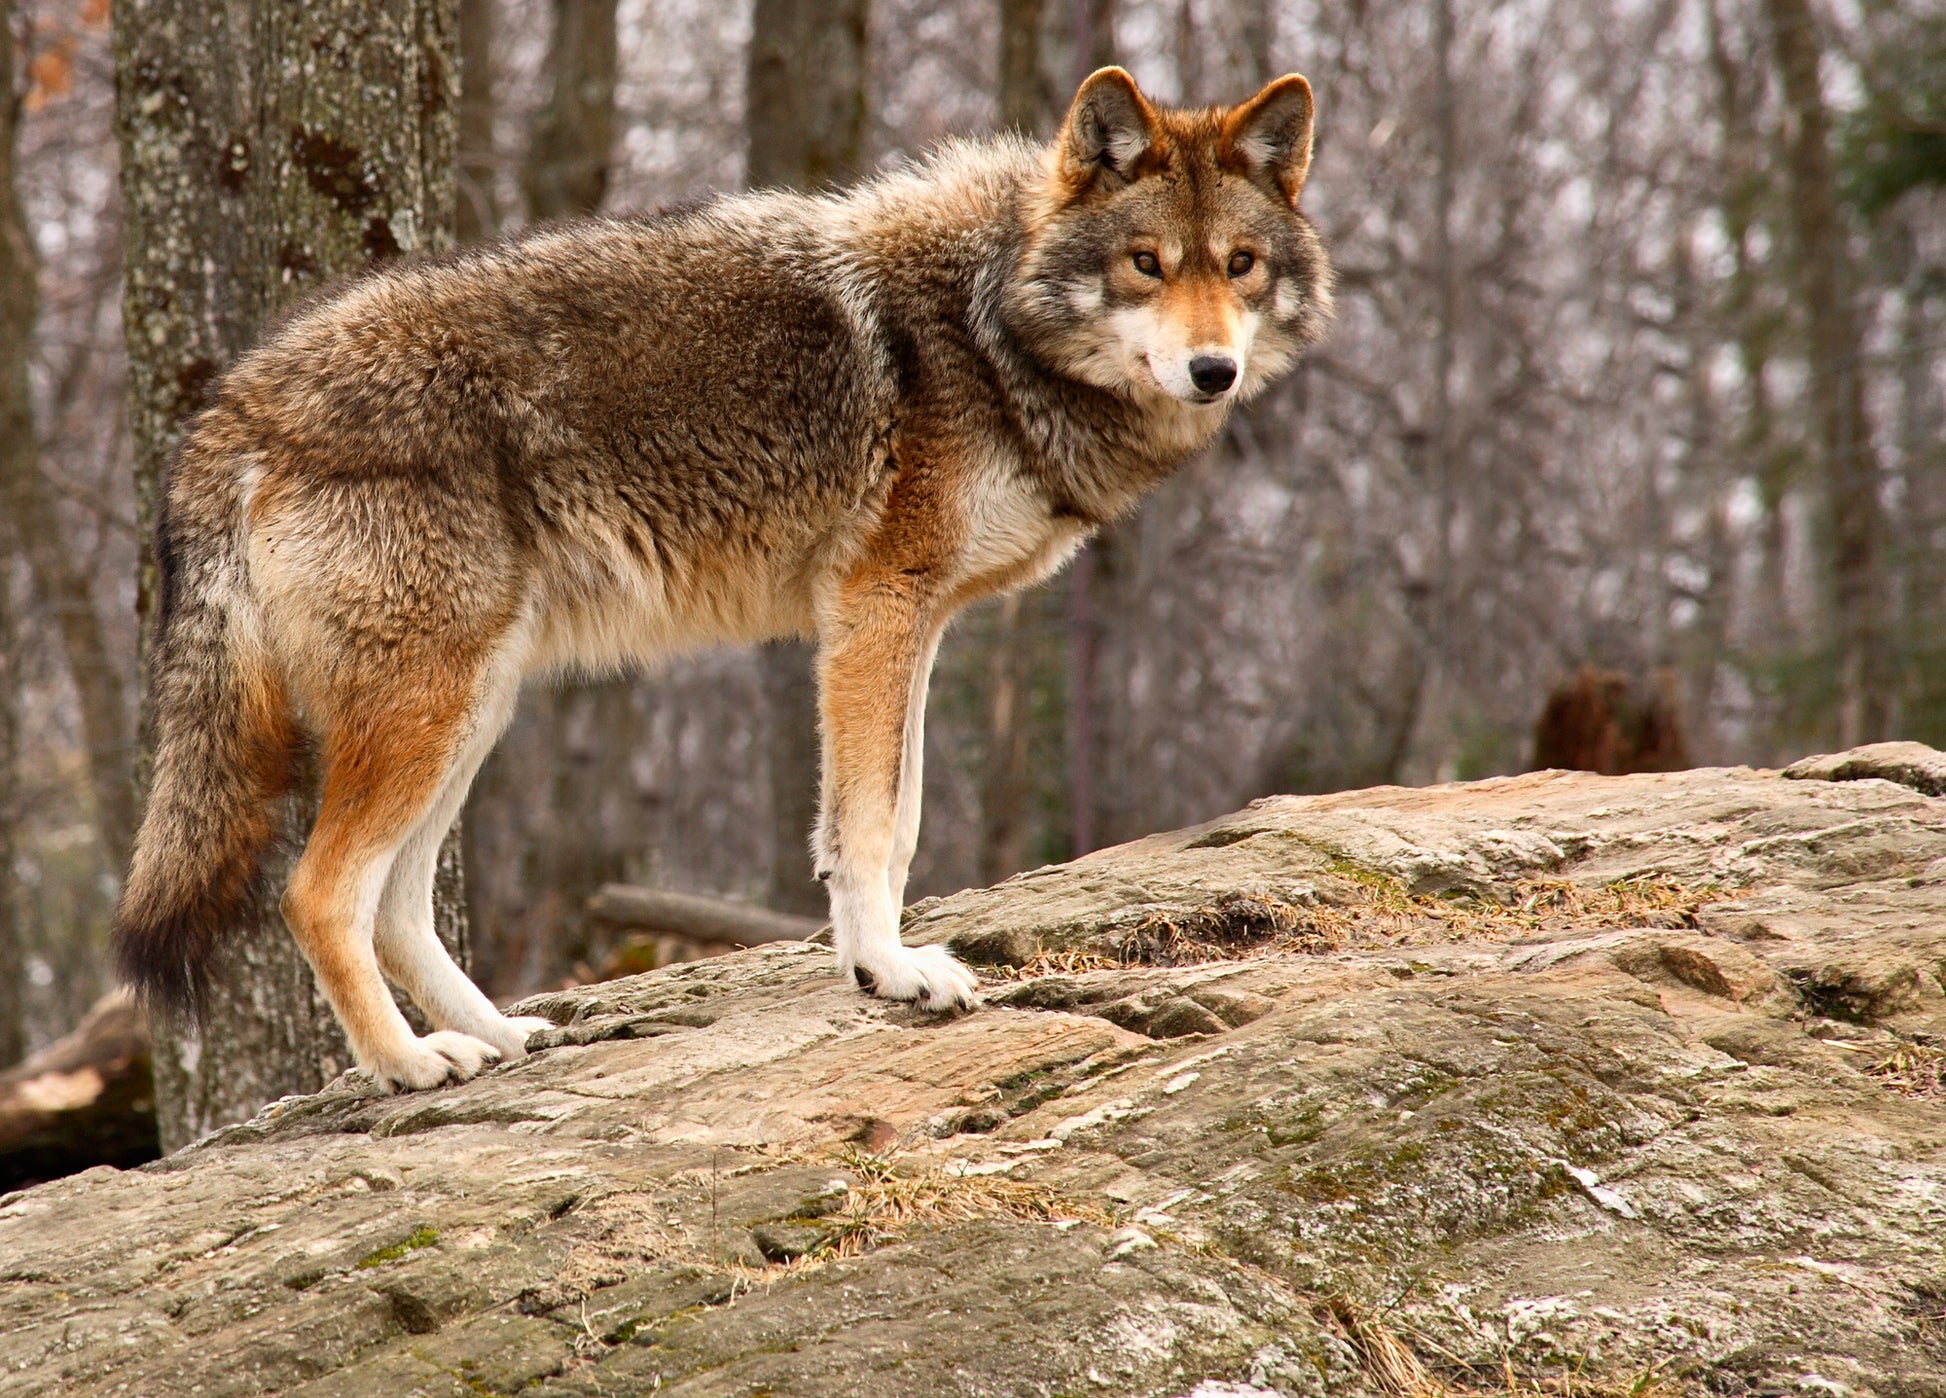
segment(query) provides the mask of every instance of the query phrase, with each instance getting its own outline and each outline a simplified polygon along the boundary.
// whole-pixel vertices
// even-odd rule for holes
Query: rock
[[[991,974],[985,1008],[951,1019],[870,1000],[834,977],[827,949],[789,942],[538,998],[523,1008],[558,1022],[530,1058],[441,1091],[387,1098],[353,1074],[140,1170],[95,1170],[0,1198],[0,1385],[10,1395],[719,1394],[1385,1394],[1509,1386],[1600,1392],[1660,1385],[1735,1393],[1946,1392],[1940,1239],[1946,1228],[1946,805],[1905,780],[1785,780],[1777,772],[1715,769],[1617,778],[1551,772],[1463,785],[1290,798],[912,909],[906,935],[980,954]],[[1831,772],[1890,769],[1866,749],[1827,762]],[[1907,774],[1946,757],[1901,754]]]
[[[1741,1003],[1766,995],[1777,987],[1777,976],[1763,960],[1737,944],[1721,938],[1681,934],[1639,937],[1623,944],[1613,953],[1616,966],[1645,980],[1671,979],[1701,992]]]
[[[1871,744],[1839,753],[1807,757],[1783,769],[1784,777],[1807,780],[1849,781],[1878,778],[1901,784],[1931,796],[1946,795],[1946,755],[1918,742],[1901,741]]]

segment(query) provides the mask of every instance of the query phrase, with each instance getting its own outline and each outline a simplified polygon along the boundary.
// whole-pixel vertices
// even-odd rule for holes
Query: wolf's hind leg
[[[436,932],[433,904],[433,887],[440,848],[462,806],[480,766],[511,715],[519,677],[510,671],[485,682],[488,692],[475,711],[472,726],[429,811],[406,840],[394,862],[377,909],[374,940],[378,962],[386,976],[406,992],[437,1030],[460,1032],[491,1045],[508,1061],[524,1056],[529,1034],[552,1025],[545,1018],[504,1016],[455,962]]]
[[[381,976],[373,938],[380,903],[398,858],[444,792],[447,775],[471,728],[471,677],[451,676],[441,685],[432,666],[413,682],[346,686],[356,700],[329,717],[324,738],[325,778],[318,817],[284,898],[284,914],[346,1034],[359,1065],[393,1088],[424,1088],[472,1076],[505,1052],[498,1044],[468,1033],[445,1030],[420,1038],[411,1031]]]

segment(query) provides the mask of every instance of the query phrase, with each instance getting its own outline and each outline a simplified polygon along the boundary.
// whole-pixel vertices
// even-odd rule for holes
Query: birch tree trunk
[[[1808,0],[1766,0],[1785,109],[1785,148],[1799,287],[1807,317],[1810,402],[1816,445],[1823,464],[1831,530],[1830,569],[1838,682],[1838,746],[1847,747],[1883,739],[1889,735],[1891,673],[1884,552],[1885,524],[1878,494],[1880,475],[1865,398],[1864,342],[1853,298],[1853,264],[1837,198],[1827,116],[1820,87],[1820,43]]]
[[[852,179],[863,170],[867,87],[867,0],[756,0],[749,51],[746,123],[748,138],[747,182],[753,187],[815,188]],[[807,842],[816,816],[819,747],[811,646],[801,641],[765,645],[760,660],[769,717],[769,753],[773,800],[774,854],[768,904],[781,911],[817,915],[825,912],[825,892],[813,880]]]
[[[452,241],[455,218],[454,140],[459,77],[455,0],[309,0],[301,6],[258,0],[213,7],[202,0],[116,0],[117,130],[127,233],[124,299],[139,526],[149,533],[164,473],[189,417],[204,404],[219,374],[295,299],[335,278],[400,255],[438,250]],[[163,1027],[154,1046],[159,1121],[164,1149],[176,1147],[281,1095],[314,1090],[351,1063],[347,1049],[291,937],[275,915],[232,943],[203,1029]],[[440,935],[466,964],[464,910],[456,834],[441,852],[436,903]],[[157,579],[152,555],[141,562],[138,605],[145,656],[153,639]]]

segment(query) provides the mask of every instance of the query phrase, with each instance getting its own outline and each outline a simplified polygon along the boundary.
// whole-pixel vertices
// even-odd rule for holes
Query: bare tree
[[[987,641],[985,754],[980,787],[981,817],[979,876],[986,883],[998,882],[1023,867],[1028,838],[1029,735],[1032,713],[1029,691],[1029,637],[1023,632],[1024,601],[1012,594],[997,603]],[[1043,0],[1000,0],[999,108],[1002,124],[1029,135],[1038,135],[1045,122],[1047,104],[1042,75]]]
[[[4,95],[8,111],[0,127],[0,202],[0,372],[0,415],[0,494],[13,546],[24,559],[43,606],[53,613],[79,706],[100,840],[106,861],[118,868],[126,859],[133,828],[134,792],[129,770],[130,744],[128,694],[122,666],[105,639],[88,577],[79,566],[59,520],[52,488],[43,474],[29,381],[29,366],[38,311],[37,258],[18,195],[14,167],[15,121],[20,99],[14,94],[11,33],[9,29]]]
[[[594,212],[600,205],[607,182],[614,127],[616,71],[616,0],[554,0],[554,26],[545,63],[550,85],[548,100],[536,119],[521,177],[532,219],[547,219]]]
[[[1042,29],[1044,21],[1045,0],[1000,0],[1000,23],[999,102],[1001,125],[1036,135],[1045,122],[1048,102],[1042,71]]]
[[[862,172],[865,156],[868,0],[756,0],[748,60],[746,124],[748,131],[748,183],[753,187],[817,188],[850,180]]]
[[[37,469],[33,454],[34,429],[28,359],[36,307],[36,267],[31,237],[19,199],[15,174],[16,124],[20,101],[15,87],[14,16],[11,0],[0,0],[0,479],[14,479],[20,472]],[[0,554],[0,1066],[16,1062],[26,1050],[21,1010],[22,960],[14,877],[16,802],[16,711],[19,680],[16,632],[12,593],[17,529],[7,531]]]
[[[167,463],[185,426],[222,371],[290,301],[331,278],[396,255],[436,249],[452,241],[455,208],[454,147],[459,73],[455,0],[322,0],[299,7],[261,0],[219,11],[196,0],[150,0],[117,11],[118,115],[128,241],[125,301],[140,520],[147,530]],[[276,920],[233,942],[203,1031],[176,1027],[158,1038],[156,1070],[161,1135],[168,1149],[285,1093],[312,1090],[348,1064],[346,1049],[289,934]],[[465,934],[456,841],[449,841],[441,861],[437,910],[441,935],[464,963]],[[140,594],[144,632],[154,627],[155,562],[147,559]]]
[[[810,189],[851,179],[862,171],[865,156],[867,0],[756,0],[748,60],[746,125],[748,136],[747,180],[751,186]],[[769,750],[776,854],[768,900],[778,910],[816,914],[824,910],[824,895],[811,878],[806,845],[816,813],[819,750],[811,646],[801,642],[776,642],[764,647],[761,664],[770,722]]]
[[[494,236],[499,231],[500,215],[496,186],[494,70],[495,0],[459,0],[461,94],[457,128],[458,166],[457,237],[464,243]]]
[[[1889,733],[1891,672],[1884,569],[1885,527],[1879,498],[1880,472],[1865,396],[1864,343],[1853,298],[1853,264],[1838,199],[1820,72],[1821,44],[1808,0],[1765,0],[1785,107],[1785,146],[1798,279],[1807,324],[1810,408],[1824,471],[1831,530],[1832,619],[1839,684],[1837,735],[1841,747],[1882,739]]]

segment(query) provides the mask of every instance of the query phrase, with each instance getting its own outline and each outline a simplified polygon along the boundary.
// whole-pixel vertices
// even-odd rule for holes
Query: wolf
[[[392,1090],[425,1089],[520,1056],[541,1020],[504,1016],[451,960],[434,933],[431,890],[437,851],[529,674],[635,666],[689,647],[800,636],[816,639],[822,772],[812,868],[828,887],[837,970],[867,992],[944,1011],[976,1003],[978,978],[942,948],[902,946],[898,918],[919,828],[927,680],[943,628],[969,602],[1042,579],[1213,439],[1230,413],[1320,339],[1331,313],[1332,272],[1321,239],[1298,205],[1312,156],[1314,100],[1303,76],[1281,77],[1235,108],[1166,110],[1112,66],[1084,81],[1051,144],[1010,136],[954,143],[844,193],[746,193],[664,213],[545,226],[514,241],[379,270],[296,312],[226,374],[182,443],[158,513],[162,591],[151,675],[156,734],[152,782],[113,934],[121,972],[160,1010],[195,1013],[223,938],[249,924],[283,797],[312,759],[323,776],[317,814],[280,906],[361,1067]],[[417,1036],[387,991],[389,978],[421,1009],[434,1032]]]

